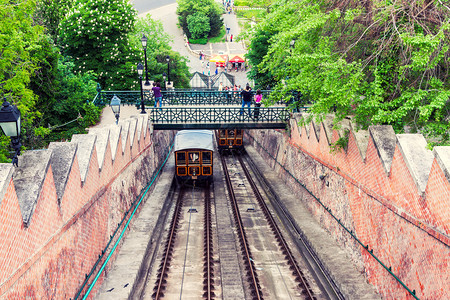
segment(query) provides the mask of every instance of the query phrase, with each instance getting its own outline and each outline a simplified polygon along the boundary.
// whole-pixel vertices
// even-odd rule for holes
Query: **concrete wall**
[[[106,128],[93,129],[86,135],[74,135],[70,143],[51,143],[48,150],[28,151],[19,157],[19,167],[15,168],[8,164],[0,164],[0,299],[64,299],[73,298],[101,252],[132,202],[155,173],[168,152],[173,136],[171,132],[150,132],[148,118],[140,116]]]
[[[292,178],[279,164],[283,166],[325,204],[337,218],[371,249],[376,256],[389,267],[411,290],[415,290],[420,299],[445,299],[450,285],[450,147],[437,147],[432,151],[426,149],[425,139],[421,135],[403,134],[396,135],[391,126],[373,126],[367,131],[354,131],[351,122],[343,122],[341,132],[332,130],[332,119],[319,124],[313,123],[303,128],[297,125],[301,115],[296,114],[290,124],[290,132],[269,130],[253,130],[248,132],[246,142],[253,144],[298,197],[309,209],[320,223],[348,253],[351,260],[358,268],[386,299],[405,299],[412,298],[396,280],[327,213],[325,209]],[[332,150],[331,144],[344,135],[345,129],[350,130],[348,145],[345,149]]]

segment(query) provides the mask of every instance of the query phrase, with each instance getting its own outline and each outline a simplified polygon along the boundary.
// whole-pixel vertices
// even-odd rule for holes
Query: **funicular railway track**
[[[250,186],[260,208],[277,242],[281,252],[282,252],[297,283],[303,299],[316,299],[312,290],[309,284],[292,253],[272,215],[259,190],[243,161],[239,154],[232,157],[237,157],[240,167],[243,171],[246,179]],[[247,280],[250,286],[252,299],[264,299],[261,286],[258,277],[258,270],[255,266],[250,249],[242,219],[239,210],[239,205],[235,195],[233,185],[231,181],[231,177],[228,170],[227,163],[224,156],[221,156],[222,165],[233,212],[241,247]]]
[[[181,187],[179,191],[175,206],[166,241],[164,245],[161,261],[156,277],[157,278],[153,290],[152,299],[161,299],[165,298],[169,282],[168,278],[170,274],[170,268],[174,254],[176,242],[180,221],[182,217],[183,205],[189,197],[187,192],[189,188],[185,187]],[[202,189],[203,191],[204,197],[202,201],[204,204],[204,226],[203,243],[204,247],[203,254],[203,294],[199,290],[198,298],[203,297],[203,299],[211,300],[215,298],[214,287],[214,270],[213,247],[213,238],[212,225],[211,208],[210,185],[208,184]],[[196,211],[196,209],[189,209]]]
[[[237,228],[237,231],[239,238],[245,266],[247,279],[250,283],[251,291],[253,299],[263,299],[262,293],[258,278],[256,273],[256,269],[254,265],[246,236],[241,216],[239,211],[237,201],[234,192],[233,187],[230,176],[224,156],[222,154],[221,159],[223,169],[228,191],[232,206],[233,213]]]
[[[243,161],[241,156],[237,156],[241,167],[243,170],[247,179],[250,184],[253,191],[255,195],[256,199],[266,218],[278,243],[278,244],[286,258],[286,259],[296,278],[296,281],[299,282],[299,286],[302,290],[302,294],[308,299],[315,299],[312,291],[303,273],[299,267],[277,224],[261,194],[253,179]]]
[[[155,254],[155,266],[147,277],[145,291],[140,298],[147,299],[222,299],[239,295],[238,299],[335,299],[325,295],[321,286],[304,262],[297,247],[288,248],[296,243],[283,237],[287,229],[284,223],[280,223],[279,216],[273,216],[271,211],[279,211],[274,208],[270,194],[266,190],[260,179],[253,179],[255,170],[251,163],[244,161],[245,157],[234,154],[227,156],[218,156],[222,163],[224,187],[217,192],[210,190],[208,185],[202,188],[183,184],[173,193],[178,196],[172,198],[172,219],[164,225],[163,241]],[[223,228],[224,220],[232,221],[225,228],[233,228],[228,235]],[[234,249],[234,260],[229,254],[228,249]],[[236,268],[230,273],[230,264]],[[270,199],[270,209],[267,203]],[[260,192],[261,187],[265,192]]]
[[[164,296],[164,292],[166,288],[166,278],[169,271],[169,267],[173,256],[174,246],[179,222],[182,209],[183,198],[185,190],[181,189],[178,195],[173,216],[170,227],[170,232],[164,249],[163,258],[160,267],[158,271],[157,280],[155,284],[154,293],[152,296],[153,299],[160,299]]]

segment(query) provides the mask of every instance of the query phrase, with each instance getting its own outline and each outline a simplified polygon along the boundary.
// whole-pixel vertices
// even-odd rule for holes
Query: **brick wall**
[[[342,129],[350,128],[349,141],[345,149],[332,150],[330,144],[336,141],[343,133],[331,129],[331,120],[327,119],[322,123],[299,127],[296,121],[302,116],[296,115],[297,120],[291,121],[290,132],[269,130],[252,130],[247,133],[247,142],[252,143],[310,211],[341,247],[345,248],[351,260],[386,299],[405,299],[412,298],[398,282],[326,212],[324,208],[276,163],[274,159],[290,172],[330,209],[333,214],[362,241],[372,249],[374,254],[394,272],[411,290],[415,290],[420,299],[445,299],[450,285],[450,250],[449,246],[450,206],[450,186],[449,179],[450,147],[440,147],[432,152],[426,149],[423,137],[414,135],[395,135],[391,127],[374,126],[367,131],[354,132],[351,122],[344,123]]]
[[[0,299],[64,299],[73,298],[101,252],[132,202],[156,172],[166,155],[173,137],[173,132],[156,132],[150,134],[148,120],[141,116],[107,128],[91,130],[88,135],[74,136],[71,143],[56,143],[43,151],[28,151],[19,157],[19,168],[15,169],[3,163],[0,167],[0,191],[3,196],[0,201]],[[109,271],[108,265],[104,273]]]

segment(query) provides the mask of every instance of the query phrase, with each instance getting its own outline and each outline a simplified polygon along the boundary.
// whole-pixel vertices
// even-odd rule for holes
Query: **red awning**
[[[240,63],[245,62],[245,58],[241,55],[236,55],[229,60],[229,61],[235,63]]]

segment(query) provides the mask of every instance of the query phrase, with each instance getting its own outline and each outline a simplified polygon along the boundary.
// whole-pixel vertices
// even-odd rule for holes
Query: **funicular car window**
[[[206,152],[202,152],[202,163],[205,164],[211,164],[212,160],[211,158],[212,156],[212,152],[208,151],[204,151]]]
[[[189,165],[190,164],[199,164],[200,162],[200,153],[197,151],[192,151],[188,152]]]
[[[212,167],[210,166],[203,166],[202,169],[202,175],[207,176],[212,175]]]
[[[186,165],[186,153],[184,152],[177,152],[177,165]]]
[[[179,176],[183,176],[187,175],[187,167],[185,166],[183,167],[177,167],[178,174]]]
[[[236,129],[236,136],[238,137],[242,137],[242,129]]]
[[[226,130],[225,129],[221,129],[219,132],[219,137],[226,137]]]
[[[234,130],[229,130],[228,133],[228,137],[230,138],[234,138],[235,134]]]

